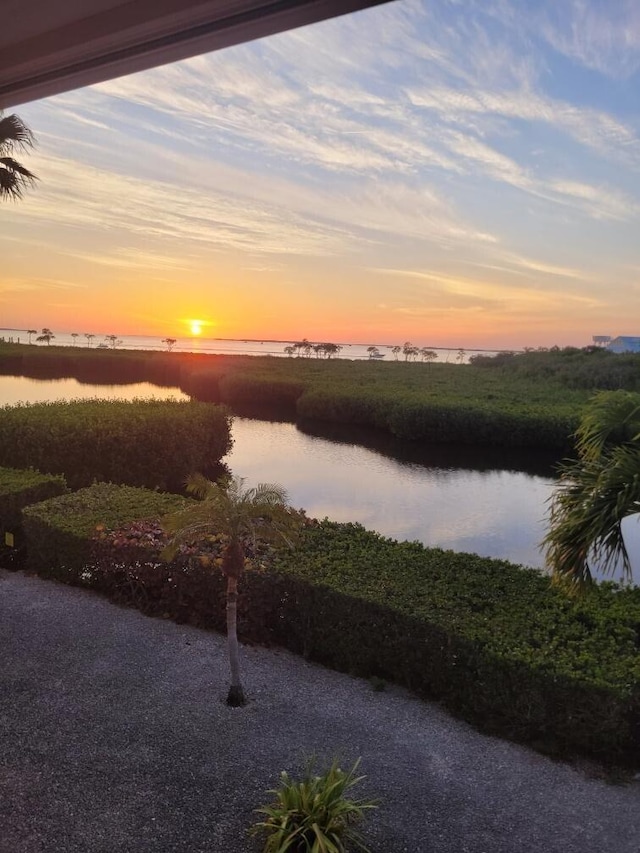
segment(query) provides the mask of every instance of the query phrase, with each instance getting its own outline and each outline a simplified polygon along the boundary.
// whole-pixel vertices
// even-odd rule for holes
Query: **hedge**
[[[22,513],[27,554],[26,565],[29,570],[70,583],[78,582],[83,570],[91,559],[92,538],[103,530],[119,527],[134,520],[159,517],[182,508],[186,499],[176,495],[127,486],[98,483],[73,493],[59,496],[25,508]]]
[[[334,668],[365,677],[375,676],[404,685],[420,695],[441,701],[447,708],[484,730],[530,744],[543,751],[562,756],[586,755],[607,762],[640,765],[640,590],[601,585],[577,603],[566,599],[542,574],[502,561],[389,540],[356,525],[325,522],[307,529],[297,550],[257,551],[240,585],[239,626],[241,638],[267,645],[277,644]],[[158,553],[165,540],[159,527],[132,526],[94,543],[90,570],[84,574],[84,583],[150,614],[162,614],[206,628],[224,629],[224,581],[218,568],[220,544],[216,536],[169,564],[159,564]]]
[[[414,394],[403,396],[367,390],[356,393],[352,390],[310,390],[301,395],[296,405],[299,418],[369,426],[386,430],[402,440],[442,443],[452,442],[517,447],[568,448],[570,444],[568,437],[577,429],[578,417],[551,407],[547,409],[483,405],[475,401],[455,401],[421,400]]]
[[[116,401],[94,399],[0,407],[0,464],[34,468],[51,473],[64,474],[71,489],[86,486],[95,481],[108,481],[143,487],[176,490],[181,488],[186,477],[195,471],[209,472],[231,448],[230,420],[226,409],[205,403],[152,400]]]
[[[612,585],[602,585],[576,604],[554,589],[543,574],[502,561],[389,540],[359,526],[327,524],[307,535],[304,550],[279,556],[273,570],[283,579],[283,602],[277,609],[276,634],[270,639],[335,668],[365,676],[376,675],[405,685],[420,695],[439,699],[450,709],[485,730],[533,744],[557,755],[585,754],[607,761],[640,763],[640,589],[615,590]]]
[[[16,556],[21,554],[23,542],[21,510],[26,506],[63,494],[68,490],[63,476],[43,474],[34,470],[24,470],[0,467],[0,563],[13,567],[16,565]],[[13,546],[5,545],[5,534],[11,534],[13,538]]]

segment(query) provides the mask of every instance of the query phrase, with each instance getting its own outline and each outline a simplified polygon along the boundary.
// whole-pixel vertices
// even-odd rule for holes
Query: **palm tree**
[[[105,337],[105,341],[108,341],[112,349],[115,349],[118,344],[122,342],[118,340],[118,339],[117,335],[112,334],[110,335],[106,335]]]
[[[227,579],[227,634],[231,682],[226,704],[236,707],[245,704],[245,697],[241,682],[237,630],[237,595],[238,581],[244,569],[246,539],[269,541],[280,540],[291,547],[301,526],[300,517],[287,506],[287,493],[281,486],[274,484],[260,484],[253,488],[245,488],[243,478],[237,477],[215,483],[200,474],[190,476],[187,482],[187,491],[201,501],[165,519],[165,528],[172,538],[163,555],[170,560],[176,554],[181,543],[192,543],[213,532],[223,534],[227,540],[223,550],[221,570]]]
[[[84,335],[87,340],[87,346],[89,347],[91,346],[91,342],[95,335],[90,333],[84,333]]]
[[[11,156],[17,150],[24,150],[33,146],[34,140],[32,132],[17,115],[13,114],[6,116],[0,110],[0,200],[17,199],[21,198],[25,189],[37,180],[36,176]]]
[[[28,343],[31,344],[31,339],[32,335],[37,334],[37,330],[35,329],[29,329],[28,331],[27,329],[28,339]]]
[[[42,331],[41,335],[36,338],[36,341],[39,342],[46,341],[47,345],[50,346],[50,341],[56,337],[49,328],[45,327]]]
[[[76,340],[79,335],[79,333],[71,333],[71,337],[73,338],[73,346],[77,345],[76,344]]]
[[[640,394],[621,391],[599,393],[591,401],[584,413],[576,433],[578,460],[564,462],[560,468],[561,477],[550,505],[550,529],[544,540],[547,564],[552,571],[555,583],[574,593],[579,591],[592,582],[591,565],[598,564],[604,572],[612,573],[620,564],[625,577],[630,580],[632,570],[621,527],[624,518],[640,513]]]

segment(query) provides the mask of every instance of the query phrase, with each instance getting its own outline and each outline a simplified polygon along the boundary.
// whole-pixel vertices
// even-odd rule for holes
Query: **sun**
[[[197,336],[201,335],[202,331],[202,321],[196,320],[192,320],[190,323],[190,328],[192,336]]]

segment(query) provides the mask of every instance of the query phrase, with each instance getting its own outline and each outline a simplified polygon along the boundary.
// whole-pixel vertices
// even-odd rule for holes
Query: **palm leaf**
[[[580,425],[576,433],[577,448],[580,458],[592,460],[597,459],[603,452],[608,444],[636,440],[640,431],[640,395],[624,391],[602,392],[594,396],[582,417]]]
[[[287,506],[288,496],[286,490],[276,484],[261,484],[252,488],[244,488],[244,478],[237,477],[215,483],[200,474],[195,474],[188,478],[186,486],[188,492],[200,500],[182,510],[166,517],[163,521],[164,528],[171,537],[171,541],[163,553],[170,560],[177,552],[181,544],[192,543],[202,539],[211,533],[221,533],[234,542],[248,535],[255,546],[257,541],[281,541],[292,547],[300,528],[300,518]]]
[[[17,115],[13,114],[4,117],[0,112],[0,153],[3,153],[16,147],[21,148],[33,147],[34,143],[34,138],[31,131]]]
[[[546,548],[547,563],[553,572],[555,582],[575,592],[592,582],[591,564],[597,564],[603,573],[612,573],[619,565],[626,579],[631,579],[632,569],[622,530],[622,520],[640,512],[640,442],[636,430],[638,415],[637,395],[615,394],[597,396],[583,421],[579,430],[581,459],[562,464],[560,481],[551,500],[550,529],[543,543]],[[612,445],[611,438],[616,432],[616,425],[633,434],[631,440]],[[606,411],[606,398],[611,399],[611,412]]]

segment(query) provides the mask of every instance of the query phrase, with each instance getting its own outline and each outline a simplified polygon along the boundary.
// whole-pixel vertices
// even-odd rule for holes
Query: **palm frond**
[[[228,537],[230,541],[238,541],[245,536],[249,536],[255,545],[258,539],[265,541],[281,541],[292,547],[301,527],[301,517],[288,507],[286,490],[276,484],[259,484],[255,487],[245,488],[243,478],[236,477],[215,483],[198,473],[188,478],[186,490],[200,500],[182,510],[166,517],[163,521],[164,528],[171,537],[171,542],[164,553],[169,559],[175,555],[180,545],[198,541],[213,533],[219,533]]]
[[[597,565],[603,573],[612,573],[619,564],[626,578],[631,577],[631,564],[622,533],[622,520],[640,512],[640,447],[630,443],[601,454],[599,459],[565,463],[559,484],[551,502],[550,529],[543,543],[546,548],[547,563],[553,571],[555,582],[575,590],[589,583],[592,579],[589,561]]]
[[[577,448],[580,458],[592,460],[598,458],[609,443],[618,443],[636,439],[640,431],[640,394],[624,391],[600,392],[590,402],[582,417],[580,426],[576,432]]]
[[[0,153],[10,151],[14,148],[23,148],[33,147],[34,143],[34,138],[32,132],[22,120],[15,114],[4,116],[0,112]]]
[[[21,197],[25,189],[37,180],[36,176],[11,157],[0,157],[0,197],[11,198],[17,199]]]

